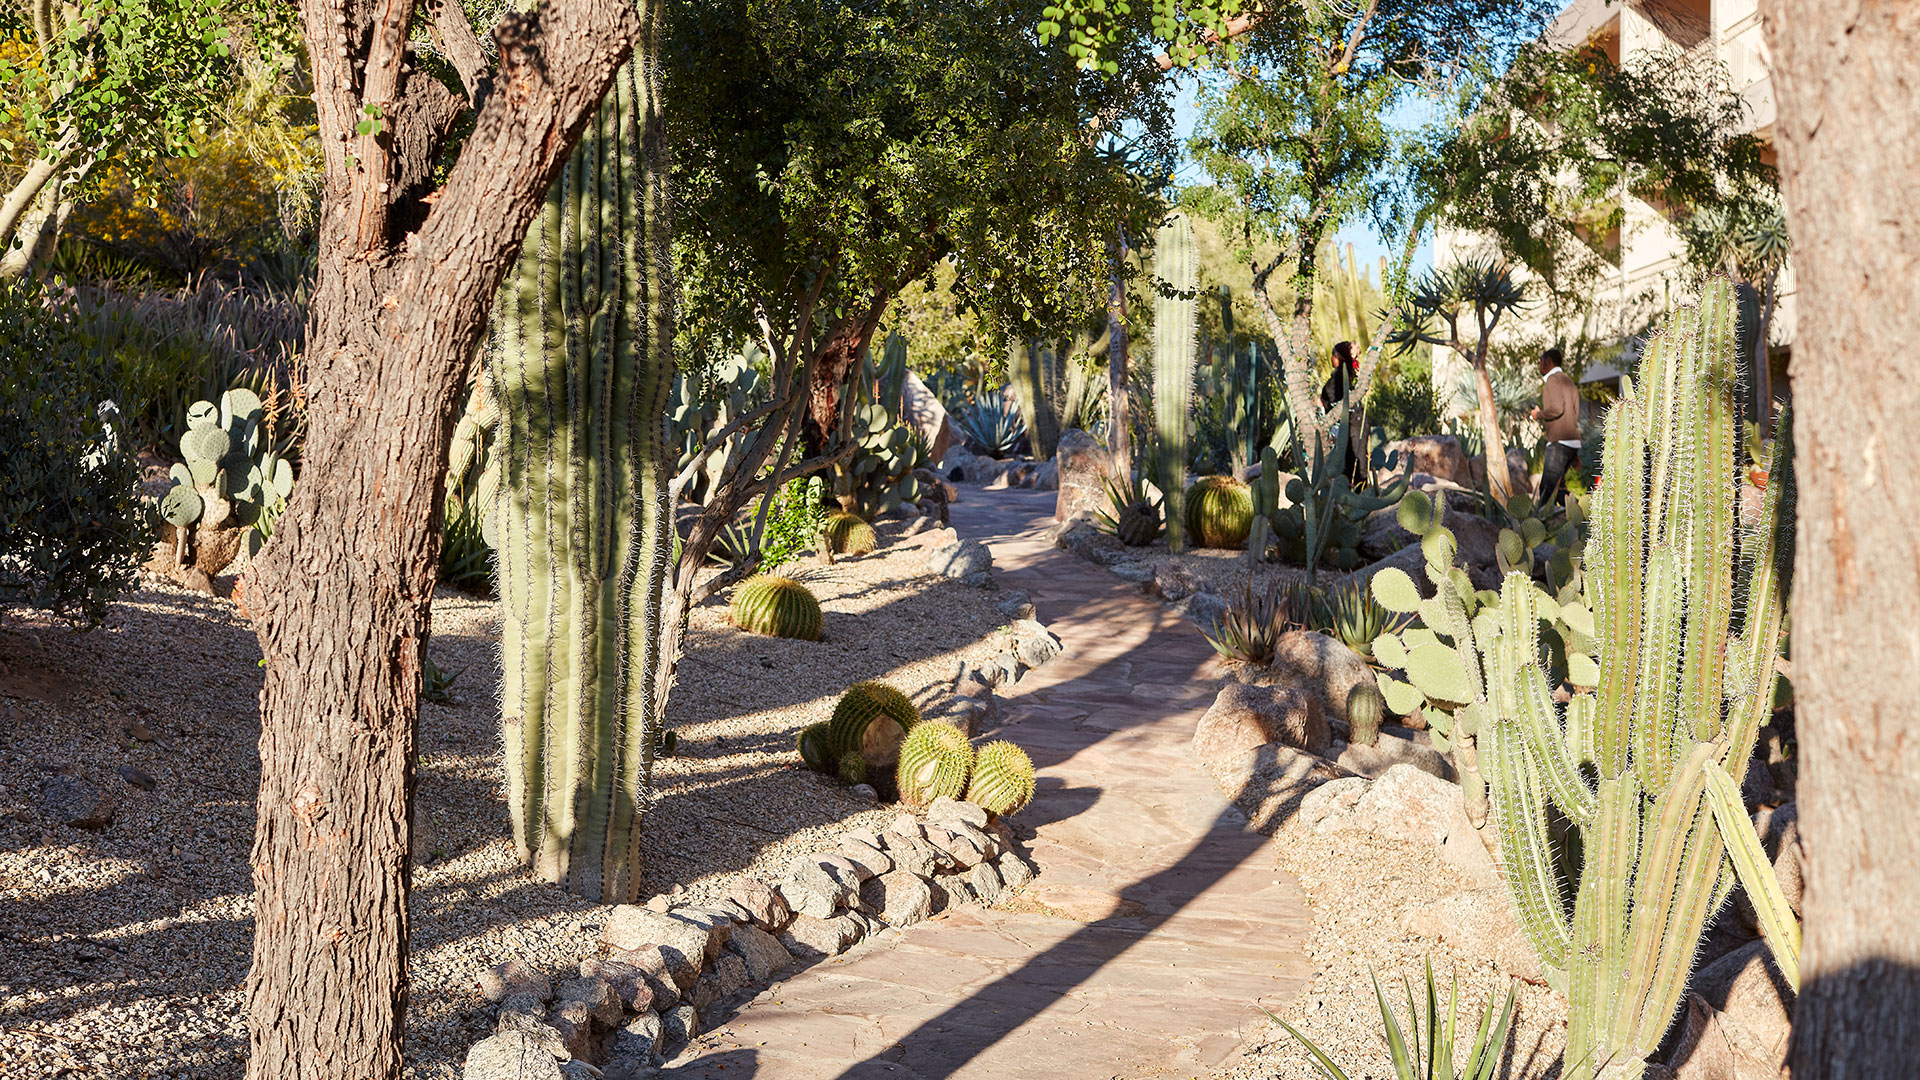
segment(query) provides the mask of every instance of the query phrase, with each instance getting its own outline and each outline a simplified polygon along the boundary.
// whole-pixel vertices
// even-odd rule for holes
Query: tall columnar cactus
[[[1278,510],[1279,484],[1279,467],[1278,450],[1268,445],[1260,451],[1260,474],[1251,482],[1252,520],[1247,539],[1248,562],[1263,562],[1272,536],[1272,520]]]
[[[1374,591],[1389,608],[1419,612],[1427,627],[1402,634],[1390,651],[1426,697],[1455,701],[1477,740],[1507,880],[1522,928],[1570,1002],[1565,1076],[1637,1079],[1675,1014],[1704,928],[1740,876],[1755,897],[1776,896],[1762,862],[1747,856],[1759,848],[1732,777],[1742,774],[1770,707],[1793,531],[1789,437],[1779,439],[1757,525],[1744,528],[1739,511],[1734,289],[1724,278],[1711,280],[1697,306],[1679,309],[1647,347],[1637,385],[1629,385],[1607,419],[1603,481],[1592,520],[1584,597],[1550,596],[1517,567],[1471,612],[1447,530],[1429,526],[1423,541],[1437,595],[1422,601],[1407,575],[1389,570],[1375,578]],[[1567,914],[1567,875],[1554,847],[1550,807],[1579,830],[1584,856]],[[1797,978],[1797,928],[1770,920],[1768,938],[1789,980]],[[1564,680],[1575,692],[1563,705],[1553,692]],[[1542,642],[1542,625],[1554,627],[1558,645]]]
[[[672,551],[666,419],[674,374],[670,242],[658,63],[659,5],[642,4],[645,32],[549,194],[501,294],[489,375],[502,415],[497,446],[503,470],[499,516],[503,727],[508,797],[516,847],[538,875],[581,895],[614,902],[632,901],[640,887],[639,820],[647,801],[659,719],[663,597]]]
[[[1010,337],[1008,349],[1008,376],[1030,439],[1032,454],[1036,460],[1050,460],[1053,456],[1059,439],[1059,420],[1049,393],[1050,376],[1040,340]]]
[[[1155,252],[1155,271],[1172,295],[1156,293],[1154,301],[1154,361],[1155,381],[1153,397],[1157,446],[1153,455],[1160,471],[1156,481],[1166,499],[1168,548],[1176,553],[1184,549],[1184,493],[1193,378],[1196,360],[1196,259],[1192,226],[1183,214],[1176,213],[1159,229]]]

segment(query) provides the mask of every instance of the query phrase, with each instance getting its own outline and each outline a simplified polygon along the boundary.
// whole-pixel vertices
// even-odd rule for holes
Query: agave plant
[[[1109,475],[1103,481],[1113,511],[1097,511],[1098,527],[1116,536],[1129,547],[1147,546],[1158,538],[1164,527],[1162,501],[1152,497],[1144,479],[1134,478],[1124,487]]]
[[[1459,997],[1458,978],[1454,977],[1446,1010],[1441,1012],[1437,984],[1430,959],[1426,964],[1424,1002],[1417,1003],[1409,980],[1404,982],[1408,1027],[1403,1031],[1375,975],[1373,983],[1394,1080],[1490,1080],[1504,1072],[1505,1047],[1515,1008],[1515,990],[1510,981],[1503,1006],[1496,1010],[1494,997],[1490,995],[1467,1049],[1468,1057],[1464,1067],[1455,1067]],[[1282,1027],[1309,1053],[1319,1074],[1328,1080],[1350,1080],[1350,1076],[1312,1041],[1270,1011],[1266,1014]],[[1423,1014],[1425,1035],[1423,1040],[1421,1019]],[[1371,1069],[1360,1075],[1375,1075]]]
[[[968,443],[996,459],[1005,458],[1016,454],[1022,441],[1027,435],[1026,425],[1016,406],[997,394],[991,394],[951,415]]]
[[[1203,635],[1216,652],[1226,658],[1264,666],[1272,661],[1276,654],[1280,637],[1292,627],[1287,598],[1278,590],[1256,590],[1250,577],[1238,598],[1215,627],[1202,629]]]
[[[1398,630],[1407,618],[1390,613],[1375,599],[1364,582],[1351,582],[1334,590],[1331,600],[1331,632],[1356,653],[1371,659],[1373,643],[1381,634]]]

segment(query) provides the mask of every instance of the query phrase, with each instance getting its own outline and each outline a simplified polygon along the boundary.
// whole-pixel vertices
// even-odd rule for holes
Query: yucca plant
[[[1239,596],[1216,626],[1202,629],[1203,635],[1216,652],[1227,658],[1264,666],[1272,661],[1276,654],[1280,637],[1292,627],[1287,600],[1279,590],[1256,590],[1250,577]]]
[[[1495,998],[1490,995],[1468,1045],[1465,1066],[1455,1066],[1455,1049],[1458,1042],[1459,982],[1454,976],[1446,1009],[1441,1011],[1436,980],[1430,959],[1425,966],[1425,999],[1417,1003],[1410,981],[1403,981],[1407,1010],[1407,1028],[1403,1031],[1375,975],[1373,984],[1382,1023],[1382,1037],[1387,1045],[1394,1080],[1491,1080],[1500,1073],[1507,1057],[1505,1047],[1515,1010],[1515,989],[1510,981],[1503,1004],[1496,1011]],[[1311,1040],[1281,1018],[1262,1009],[1308,1052],[1319,1074],[1329,1080],[1351,1080],[1349,1075]],[[1367,1069],[1360,1076],[1373,1076],[1375,1070]]]

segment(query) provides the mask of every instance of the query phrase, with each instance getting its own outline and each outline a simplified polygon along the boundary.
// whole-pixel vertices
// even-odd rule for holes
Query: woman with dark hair
[[[1327,411],[1348,407],[1347,398],[1357,383],[1357,362],[1352,341],[1340,341],[1333,347],[1334,370],[1320,390],[1320,402]],[[1347,420],[1347,448],[1344,472],[1351,486],[1359,487],[1367,476],[1364,403],[1355,400],[1345,415]]]

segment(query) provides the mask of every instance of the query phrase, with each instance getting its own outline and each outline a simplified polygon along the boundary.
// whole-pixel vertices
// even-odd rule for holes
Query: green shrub
[[[129,449],[117,406],[107,399],[107,382],[87,351],[48,313],[35,290],[0,283],[0,463],[0,603],[41,608],[78,625],[95,625],[104,618],[110,601],[133,585],[139,563],[152,541],[152,529],[138,494],[139,468]]]

